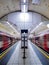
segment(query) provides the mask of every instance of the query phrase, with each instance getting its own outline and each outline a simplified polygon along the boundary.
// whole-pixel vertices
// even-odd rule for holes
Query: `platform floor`
[[[21,49],[21,41],[18,42],[12,46],[7,54],[1,59],[0,60],[0,65],[49,65],[49,59],[46,58],[36,47],[32,42],[28,41],[28,49],[26,49],[26,59],[23,59],[23,50],[25,49]]]

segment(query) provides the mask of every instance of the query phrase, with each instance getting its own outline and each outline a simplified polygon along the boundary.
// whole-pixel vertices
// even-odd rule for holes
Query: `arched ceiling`
[[[20,1],[18,0],[0,0],[0,18],[5,15],[11,12],[15,11],[20,10]]]
[[[20,8],[20,0],[0,0],[0,18],[5,15],[11,12],[15,11],[20,10],[21,6]],[[47,17],[48,19],[49,17],[49,0],[41,0],[41,3],[38,5],[36,5],[32,4],[32,0],[29,0],[29,10],[35,11]]]

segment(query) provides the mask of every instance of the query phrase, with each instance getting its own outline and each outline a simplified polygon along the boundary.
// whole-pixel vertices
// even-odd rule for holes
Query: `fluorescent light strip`
[[[14,30],[16,31],[14,32],[17,32],[15,28],[8,22],[6,23]]]
[[[24,4],[24,10],[22,11],[26,12],[26,6]]]
[[[21,11],[24,13],[26,13],[28,9],[28,5],[21,5]]]
[[[43,24],[43,22],[42,22],[38,25],[37,25],[35,29],[32,30],[34,31],[31,31],[31,33],[35,31],[39,26]]]
[[[22,1],[20,2],[25,4],[27,1],[28,0],[20,0]]]
[[[21,0],[22,4],[21,2],[21,11],[25,13],[26,11],[27,13],[28,7],[28,0]]]
[[[25,4],[26,2],[26,0],[22,0],[24,1]]]

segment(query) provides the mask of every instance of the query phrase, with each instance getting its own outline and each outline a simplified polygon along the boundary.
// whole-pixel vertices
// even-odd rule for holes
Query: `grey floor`
[[[21,40],[16,47],[8,62],[7,65],[42,65],[42,64],[35,52],[30,43],[32,42],[28,41],[28,49],[26,49],[26,59],[23,59],[23,49],[21,49]]]

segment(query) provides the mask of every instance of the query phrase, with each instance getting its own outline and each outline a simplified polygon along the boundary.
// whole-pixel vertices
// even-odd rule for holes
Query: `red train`
[[[44,32],[44,33],[39,35],[32,38],[32,42],[33,42],[40,47],[49,53],[49,31],[47,32],[48,31]]]
[[[14,41],[15,43],[15,38],[14,37],[10,37],[9,35],[2,33],[0,33],[0,53],[6,49],[13,44]]]

